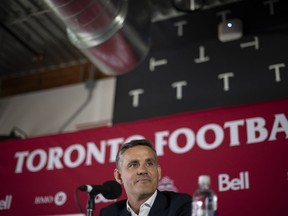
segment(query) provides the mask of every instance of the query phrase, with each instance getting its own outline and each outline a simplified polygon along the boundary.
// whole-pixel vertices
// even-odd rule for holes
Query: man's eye
[[[149,161],[148,163],[147,161],[147,166],[153,166],[155,164],[151,161]]]
[[[128,165],[129,168],[132,167],[130,168],[135,167],[138,165],[136,163],[132,163]]]

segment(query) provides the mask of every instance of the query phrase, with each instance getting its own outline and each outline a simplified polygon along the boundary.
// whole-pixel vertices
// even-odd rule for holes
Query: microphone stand
[[[96,194],[91,192],[88,193],[87,209],[87,216],[93,216],[93,212],[95,208],[95,200]]]

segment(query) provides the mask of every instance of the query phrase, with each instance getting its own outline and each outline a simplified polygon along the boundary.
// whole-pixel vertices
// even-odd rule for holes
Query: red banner
[[[0,215],[78,215],[80,211],[74,198],[74,192],[78,186],[88,184],[102,184],[108,180],[114,180],[113,171],[115,167],[115,157],[118,150],[123,143],[134,138],[147,138],[153,142],[159,156],[159,162],[162,168],[162,178],[159,186],[159,190],[173,190],[192,194],[196,190],[198,175],[207,174],[211,176],[212,188],[218,196],[218,214],[222,216],[253,215],[287,215],[288,171],[288,99],[244,106],[216,109],[197,112],[186,113],[131,123],[119,124],[112,127],[94,129],[77,132],[40,137],[23,140],[13,140],[0,143]],[[95,208],[94,215],[98,215],[99,209],[116,200],[106,200],[100,195],[95,198]],[[82,210],[86,215],[87,192],[77,192]],[[119,199],[126,198],[124,191]]]

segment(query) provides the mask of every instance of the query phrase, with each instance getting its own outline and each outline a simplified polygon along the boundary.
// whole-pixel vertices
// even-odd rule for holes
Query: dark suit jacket
[[[182,193],[177,193],[169,191],[158,191],[156,198],[151,209],[149,213],[149,216],[191,216],[192,198],[190,195]],[[101,209],[99,216],[130,216],[130,214],[127,210],[126,205],[127,200],[121,200],[106,207]]]

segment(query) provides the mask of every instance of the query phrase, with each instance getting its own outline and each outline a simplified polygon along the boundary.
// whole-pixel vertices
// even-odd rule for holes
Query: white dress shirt
[[[140,206],[140,209],[139,214],[137,214],[133,211],[128,202],[128,199],[127,201],[127,205],[126,203],[127,209],[131,214],[131,216],[146,216],[148,215],[155,200],[157,193],[157,189],[152,196],[144,203]]]

